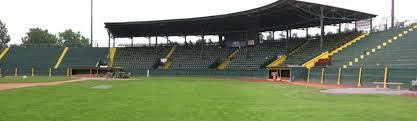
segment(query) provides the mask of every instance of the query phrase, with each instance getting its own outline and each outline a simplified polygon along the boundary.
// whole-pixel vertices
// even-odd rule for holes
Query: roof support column
[[[149,37],[151,36],[147,37],[149,41],[149,48],[151,45],[151,37]]]
[[[307,26],[306,31],[306,39],[310,38],[309,37],[309,28]]]
[[[274,42],[275,38],[275,31],[272,31],[272,39]]]
[[[201,53],[201,58],[204,58],[204,52],[205,40],[205,36],[206,35],[202,34],[201,47],[201,51],[200,55]]]
[[[156,39],[155,48],[155,53],[158,54],[158,36],[156,36],[156,37],[155,41]]]
[[[371,16],[370,21],[370,33],[373,32],[373,18]]]
[[[113,38],[113,47],[117,46],[116,45],[116,42],[114,36]]]
[[[131,47],[133,47],[133,37],[130,37],[131,41]]]
[[[158,36],[156,36],[156,40],[154,41],[156,41],[155,45],[157,48],[158,44]]]
[[[323,44],[325,31],[324,28],[324,8],[322,7],[320,7],[321,14],[320,17],[320,27],[321,31],[320,34],[321,32],[320,41],[320,51],[323,52]]]
[[[111,34],[108,30],[108,48],[112,47],[111,46],[110,41],[111,43]]]
[[[339,23],[338,27],[339,25],[338,32],[340,35],[341,31],[341,27],[342,23]]]
[[[188,43],[187,42],[187,35],[184,35],[184,44]]]
[[[358,31],[357,26],[357,20],[355,20],[354,23],[354,31],[357,32]]]
[[[167,41],[166,42],[167,46],[169,43],[169,36],[166,36]]]
[[[248,41],[249,43],[248,38],[248,31],[246,31],[245,36],[245,45],[246,51],[245,49],[246,53],[246,57],[249,57],[248,48]]]
[[[285,45],[286,51],[284,52],[289,53],[288,51],[288,47],[289,35],[290,34],[288,28],[286,31],[286,40]]]

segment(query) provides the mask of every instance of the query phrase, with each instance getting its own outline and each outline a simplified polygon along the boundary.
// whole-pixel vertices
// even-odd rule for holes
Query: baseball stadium
[[[417,120],[417,21],[411,20],[398,21],[394,19],[394,6],[392,10],[392,18],[385,24],[376,24],[375,19],[378,15],[340,7],[296,0],[279,0],[264,6],[244,11],[219,15],[191,18],[146,21],[108,22],[102,23],[108,38],[105,45],[95,46],[93,42],[83,45],[65,43],[61,45],[49,44],[27,44],[0,47],[0,121],[187,121],[278,121],[282,120],[345,121],[408,121]],[[134,43],[134,38],[140,38],[141,44]],[[336,32],[327,32],[328,28],[332,28]],[[171,38],[180,39],[176,43]],[[199,38],[192,42],[189,38]]]

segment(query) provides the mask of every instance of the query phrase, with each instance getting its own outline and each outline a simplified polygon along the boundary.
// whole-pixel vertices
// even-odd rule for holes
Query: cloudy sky
[[[256,8],[277,1],[275,0],[94,0],[94,43],[107,43],[107,33],[104,27],[104,22],[146,21],[151,20],[158,20],[197,17],[230,13]],[[39,28],[48,29],[51,33],[56,34],[70,28],[74,30],[79,31],[86,37],[90,38],[90,0],[1,0],[0,15],[0,20],[6,24],[12,39],[11,43],[21,43],[21,39],[30,28],[41,27]],[[371,13],[379,15],[375,22],[377,24],[383,21],[383,18],[390,17],[390,6],[391,0],[301,0],[304,1],[318,3]],[[414,12],[417,11],[416,1],[412,0],[396,0],[396,13],[399,20],[413,19],[417,19],[417,17]]]

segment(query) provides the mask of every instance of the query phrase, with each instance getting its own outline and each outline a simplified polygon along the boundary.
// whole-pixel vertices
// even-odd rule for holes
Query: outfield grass
[[[405,121],[417,120],[417,99],[403,96],[369,95],[335,95],[319,93],[318,89],[304,87],[265,83],[252,83],[233,80],[214,80],[194,78],[153,78],[149,79],[140,79],[128,81],[92,81],[68,84],[54,87],[35,87],[0,91],[0,120],[11,121],[133,121],[270,121],[285,120],[334,121]],[[111,89],[104,90],[90,89],[98,85],[112,85]]]
[[[23,76],[13,77],[15,76],[8,76],[4,78],[0,78],[0,83],[34,83],[45,82],[62,81],[70,80],[71,78],[64,76],[55,76],[51,77],[45,76],[30,77],[23,78]]]

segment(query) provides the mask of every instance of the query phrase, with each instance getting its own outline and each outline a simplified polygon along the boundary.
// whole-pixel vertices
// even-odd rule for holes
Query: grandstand
[[[219,63],[235,50],[236,49],[230,48],[223,48],[219,46],[211,45],[203,47],[205,52],[202,54],[196,54],[196,52],[201,52],[202,48],[198,46],[179,46],[174,53],[172,58],[173,60],[172,64],[170,68],[171,69],[208,69],[211,65],[215,66]]]
[[[327,77],[333,80],[337,78],[326,75],[320,76],[320,71],[336,75],[339,68],[348,69],[353,69],[352,73],[356,73],[356,68],[375,69],[387,67],[394,69],[404,69],[413,76],[413,70],[409,71],[405,69],[416,69],[416,39],[417,35],[413,27],[394,27],[390,29],[377,32],[373,29],[372,20],[376,15],[330,6],[293,0],[280,0],[269,5],[251,10],[223,15],[186,19],[151,21],[105,23],[109,36],[109,44],[111,39],[140,37],[149,38],[149,46],[135,47],[116,47],[99,48],[3,48],[0,57],[2,69],[11,71],[15,68],[26,71],[32,68],[44,70],[51,68],[55,70],[63,70],[69,68],[100,68],[101,64],[103,68],[120,67],[142,76],[146,70],[167,74],[167,73],[186,72],[181,74],[190,74],[199,72],[203,74],[218,74],[238,76],[253,76],[253,74],[269,72],[258,76],[264,78],[274,72],[285,72],[289,80],[299,79],[308,81],[310,76],[306,76],[307,70],[313,74],[312,78]],[[151,37],[165,37],[167,36],[202,36],[201,42],[196,44],[174,43],[151,45]],[[317,37],[309,35],[303,38],[291,37],[293,30],[306,30],[307,35],[310,28],[318,28],[322,29]],[[272,31],[280,31],[286,33],[284,37],[279,39],[265,40],[259,35]],[[357,21],[368,22],[369,33],[357,29]],[[339,32],[331,34],[325,33],[324,27],[339,25]],[[219,36],[219,42],[208,44],[204,36]],[[355,29],[346,31],[342,31],[341,24],[355,24]],[[355,80],[355,76],[349,79]]]

